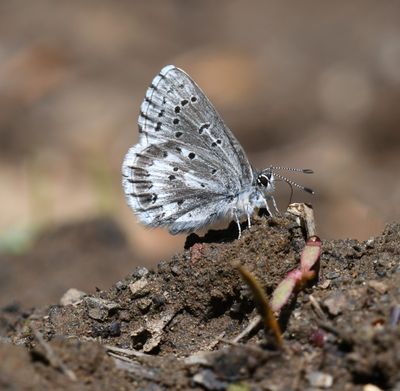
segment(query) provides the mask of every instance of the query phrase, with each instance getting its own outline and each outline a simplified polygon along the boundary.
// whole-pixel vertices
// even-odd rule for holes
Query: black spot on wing
[[[201,134],[205,131],[204,130],[209,128],[210,127],[210,123],[204,123],[206,124],[202,124],[198,129],[199,134]]]
[[[132,170],[134,175],[140,177],[149,177],[150,175],[148,171],[142,167],[134,166],[128,166],[128,168]]]
[[[140,116],[144,118],[146,120],[151,120],[149,116],[146,115],[148,114],[146,114],[142,111],[140,111]]]

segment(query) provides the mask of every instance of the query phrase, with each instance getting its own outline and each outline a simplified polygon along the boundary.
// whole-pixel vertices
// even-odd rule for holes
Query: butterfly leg
[[[241,237],[241,227],[239,218],[237,213],[237,209],[235,207],[233,211],[233,212],[238,229],[238,239],[242,238]]]
[[[267,212],[268,212],[269,216],[272,216],[272,213],[267,202],[266,198],[263,197],[263,198]]]
[[[278,208],[275,198],[271,195],[270,197],[271,197],[273,204],[274,208],[278,215],[281,215],[281,213]]]
[[[251,227],[251,217],[253,210],[248,203],[246,206],[246,208],[247,222],[249,230]]]

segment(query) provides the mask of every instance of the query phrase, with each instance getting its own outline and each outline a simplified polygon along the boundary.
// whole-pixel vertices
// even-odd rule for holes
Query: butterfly
[[[269,201],[279,214],[273,195],[276,180],[282,180],[310,193],[313,191],[286,178],[277,172],[282,169],[305,173],[313,173],[308,169],[294,169],[278,167],[271,167],[258,171],[252,167],[242,147],[209,100],[193,80],[182,70],[172,65],[164,67],[152,82],[141,105],[138,122],[139,132],[139,142],[128,150],[122,165],[122,184],[128,204],[141,222],[149,227],[167,227],[171,234],[190,232],[203,228],[222,218],[234,219],[237,223],[240,239],[241,233],[240,219],[247,217],[248,226],[251,227],[251,217],[255,209],[265,208],[271,216]]]

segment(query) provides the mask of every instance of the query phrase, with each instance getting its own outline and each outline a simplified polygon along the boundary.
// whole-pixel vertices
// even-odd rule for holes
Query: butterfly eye
[[[270,185],[271,178],[272,174],[268,173],[266,174],[260,174],[257,179],[257,183],[260,185],[267,187]]]

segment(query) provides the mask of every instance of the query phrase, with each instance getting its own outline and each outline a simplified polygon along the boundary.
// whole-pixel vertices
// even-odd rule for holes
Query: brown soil
[[[305,243],[303,231],[292,220],[284,218],[267,219],[262,217],[256,220],[251,230],[245,230],[241,240],[228,239],[235,235],[234,230],[210,233],[202,243],[194,234],[187,239],[187,249],[170,260],[160,262],[155,272],[140,267],[110,288],[83,297],[74,304],[48,306],[27,311],[12,305],[3,308],[0,315],[0,389],[15,390],[187,390],[315,390],[323,388],[334,390],[362,390],[365,384],[374,384],[382,389],[397,389],[400,385],[400,307],[400,224],[388,225],[382,235],[364,242],[348,239],[323,242],[320,279],[315,285],[299,293],[281,313],[280,321],[284,331],[284,352],[275,349],[259,327],[238,343],[231,342],[256,315],[252,296],[232,265],[232,261],[239,261],[257,276],[269,295],[286,273],[298,264],[300,253]],[[119,352],[111,347],[117,347],[129,350]]]

